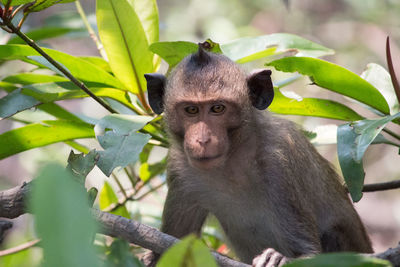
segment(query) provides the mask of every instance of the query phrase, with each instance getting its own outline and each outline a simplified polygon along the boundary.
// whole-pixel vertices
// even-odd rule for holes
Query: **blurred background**
[[[232,0],[158,0],[160,19],[160,41],[174,41],[181,40],[197,42],[210,38],[215,42],[226,42],[237,38],[283,32],[296,34],[335,50],[335,54],[324,58],[349,69],[360,75],[369,63],[378,63],[386,68],[385,49],[386,36],[390,36],[391,40],[392,56],[398,78],[400,75],[400,2],[396,0],[366,0],[362,1],[342,0],[327,0],[323,1],[301,0],[290,1],[274,0],[252,0],[248,1]],[[396,245],[400,240],[400,198],[399,189],[375,193],[365,193],[363,198],[356,206],[372,239],[375,251],[379,252]],[[75,3],[53,6],[42,12],[31,15],[23,27],[23,31],[46,26],[67,25],[78,30],[62,37],[46,40],[39,43],[43,46],[50,47],[73,55],[98,56],[98,51],[86,31],[76,11]],[[31,179],[43,163],[49,160],[56,160],[66,165],[70,148],[62,144],[56,144],[44,148],[28,151],[0,161],[0,190],[13,187]],[[399,151],[394,147],[381,145],[370,147],[364,159],[367,183],[374,183],[400,179],[400,160]],[[7,247],[25,242],[34,235],[30,215],[25,215],[15,221],[17,227],[7,238]],[[98,118],[108,114],[91,99],[66,101],[61,104],[70,111]],[[289,87],[301,96],[316,96],[346,102],[342,97],[311,85],[309,80],[301,79]],[[160,195],[144,199],[139,205],[132,203],[131,209],[136,210],[135,214],[150,213],[157,217],[161,214],[163,195],[167,188],[162,188]],[[318,126],[344,123],[325,119],[290,116],[286,116],[302,125],[306,130],[313,130]],[[24,68],[29,71],[28,66],[16,61],[0,65],[0,79]],[[334,144],[317,146],[318,150],[340,171]],[[105,179],[114,185],[112,180],[105,177],[100,171],[94,170],[90,175],[89,183],[100,189]],[[82,0],[81,3],[91,22],[95,28],[95,0]],[[2,120],[0,124],[0,134],[21,125],[10,120]],[[0,43],[4,44],[10,36],[2,30],[0,34]],[[263,67],[261,62],[244,67],[249,70]],[[335,132],[327,126],[326,133],[331,139],[335,137]],[[279,80],[286,77],[285,74],[275,72],[273,78]],[[358,111],[369,117],[373,117],[372,113]],[[399,127],[391,129],[398,133]],[[91,142],[90,147],[97,146]],[[159,153],[166,154],[161,149]],[[167,69],[163,66],[160,71]]]

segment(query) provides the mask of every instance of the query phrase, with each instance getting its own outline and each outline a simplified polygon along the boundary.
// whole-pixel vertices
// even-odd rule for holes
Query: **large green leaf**
[[[216,267],[218,266],[210,252],[208,248],[201,241],[196,239],[195,235],[191,235],[174,245],[164,253],[162,255],[160,260],[157,265],[157,267],[168,267],[172,266],[177,267],[183,267],[187,266],[196,267],[201,267],[205,266],[210,267]]]
[[[359,254],[345,253],[331,253],[327,254],[322,254],[311,258],[299,259],[293,261],[285,265],[285,267],[391,267],[392,265],[388,261],[371,257],[365,256]]]
[[[287,72],[298,72],[309,77],[316,85],[352,98],[370,106],[385,114],[389,114],[389,107],[384,98],[376,88],[366,81],[354,73],[342,67],[329,62],[318,59],[306,57],[288,57],[271,62],[266,65],[275,67],[277,70]]]
[[[148,42],[150,44],[159,41],[159,21],[158,10],[156,0],[128,0],[129,4],[133,7],[141,23]]]
[[[0,159],[2,159],[20,152],[35,148],[40,147],[59,142],[76,139],[95,137],[93,128],[90,124],[74,121],[69,121],[57,120],[55,121],[44,121],[41,123],[30,124],[26,126],[8,131],[0,135]]]
[[[78,88],[73,84],[69,82],[61,82],[59,83],[35,84],[25,86],[12,92],[0,100],[0,117],[9,117],[23,110],[28,109],[43,103],[50,103],[62,100],[89,97],[86,93]],[[130,100],[129,94],[125,91],[113,88],[96,88],[89,88],[96,95],[102,97],[107,97],[117,101],[131,109],[135,109]]]
[[[315,98],[308,98],[296,99],[287,97],[282,94],[279,89],[275,89],[275,94],[274,99],[272,103],[269,108],[270,111],[281,114],[288,114],[319,117],[341,120],[348,121],[359,120],[364,118],[358,114],[354,111],[346,106],[340,103],[330,100],[321,99]]]
[[[148,41],[140,20],[133,7],[129,4],[127,0],[97,0],[97,7],[96,14],[100,37],[108,57],[111,68],[116,77],[122,82],[127,89],[136,94],[146,90],[146,82],[144,76],[145,73],[153,72],[153,53],[148,48]]]
[[[10,6],[14,6],[26,4],[32,2],[34,2],[34,0],[11,0],[10,2]],[[6,3],[10,0],[2,0],[0,1],[4,4],[2,5],[8,4]]]
[[[103,210],[107,208],[111,205],[114,204],[118,204],[118,198],[110,184],[107,182],[105,182],[103,187],[100,192],[99,197],[99,207],[102,211]],[[110,213],[117,215],[130,219],[131,218],[129,213],[125,205],[122,205],[117,208]]]
[[[56,4],[67,3],[73,2],[77,0],[36,0],[34,4],[28,8],[29,12],[38,12],[50,7]]]
[[[247,37],[236,40],[220,45],[220,47],[224,55],[235,61],[240,61],[243,63],[263,57],[272,55],[276,53],[280,53],[290,51],[297,51],[297,56],[320,57],[326,55],[333,54],[334,51],[323,46],[313,42],[292,34],[282,33],[275,33],[275,34],[253,37]]]
[[[107,116],[100,120],[96,127],[96,132],[97,138],[104,151],[99,151],[100,158],[97,165],[107,176],[111,175],[112,171],[119,166],[123,168],[129,164],[137,161],[140,153],[145,144],[149,141],[150,137],[149,135],[143,134],[136,132],[140,129],[150,121],[153,117],[125,115],[112,114]],[[106,129],[111,129],[111,131],[106,131]]]
[[[379,134],[386,125],[388,123],[400,117],[400,113],[375,120],[363,120],[339,126],[337,133],[337,141],[338,145],[337,147],[340,166],[350,194],[354,202],[356,202],[360,200],[362,196],[362,191],[365,174],[363,167],[362,159],[366,150],[369,146],[379,135]]]
[[[41,239],[41,246],[43,249],[44,258],[41,266],[46,267],[72,267],[101,266],[92,243],[96,230],[95,222],[90,213],[86,191],[79,183],[75,182],[73,176],[62,167],[57,165],[47,165],[41,172],[33,185],[31,200],[27,202],[32,210],[35,217],[35,224],[38,234]]]
[[[73,31],[75,31],[80,30],[75,28],[59,27],[40,27],[42,28],[35,29],[25,33],[28,37],[37,42],[38,41],[46,39],[58,37],[64,35]],[[16,36],[14,36],[6,43],[9,44],[25,44],[25,43],[20,37]]]
[[[77,78],[81,80],[104,84],[113,87],[120,88],[124,87],[122,85],[116,78],[99,67],[87,61],[55,50],[49,49],[45,49],[43,50],[51,56],[51,57],[64,66]],[[38,52],[37,52],[32,48],[28,46],[24,45],[0,45],[0,59],[6,60],[19,59],[29,59],[26,57],[33,56],[39,56]]]
[[[68,79],[60,76],[32,73],[19,73],[17,74],[8,76],[3,79],[4,82],[6,82],[24,85],[39,83],[61,82],[65,82],[69,81]]]
[[[183,58],[193,53],[195,53],[198,49],[198,45],[194,43],[190,42],[180,41],[175,42],[159,42],[151,44],[149,48],[151,51],[157,54],[161,57],[168,63],[170,68],[172,68],[178,64]]]

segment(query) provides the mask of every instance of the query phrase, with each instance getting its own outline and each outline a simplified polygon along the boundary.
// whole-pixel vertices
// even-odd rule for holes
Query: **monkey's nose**
[[[211,140],[209,136],[202,136],[198,137],[196,141],[198,141],[196,142],[202,146],[204,146],[210,142],[210,140]]]

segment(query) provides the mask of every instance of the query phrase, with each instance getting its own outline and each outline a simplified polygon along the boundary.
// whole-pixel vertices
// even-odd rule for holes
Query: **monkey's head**
[[[189,163],[194,167],[201,169],[223,168],[225,162],[238,139],[237,135],[244,124],[249,122],[254,111],[265,109],[271,104],[274,94],[270,70],[263,70],[247,77],[243,70],[234,62],[222,55],[207,52],[199,45],[199,51],[183,59],[171,73],[168,79],[159,74],[146,74],[149,103],[154,112],[158,114],[165,112],[164,119],[169,133],[175,142],[182,146]]]

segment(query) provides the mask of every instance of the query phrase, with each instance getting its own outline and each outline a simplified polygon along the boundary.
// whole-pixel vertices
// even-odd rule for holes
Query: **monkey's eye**
[[[211,112],[214,113],[221,113],[225,110],[225,106],[220,104],[218,104],[211,107]]]
[[[185,108],[186,113],[193,115],[198,113],[199,111],[198,107],[194,106],[189,106]]]

